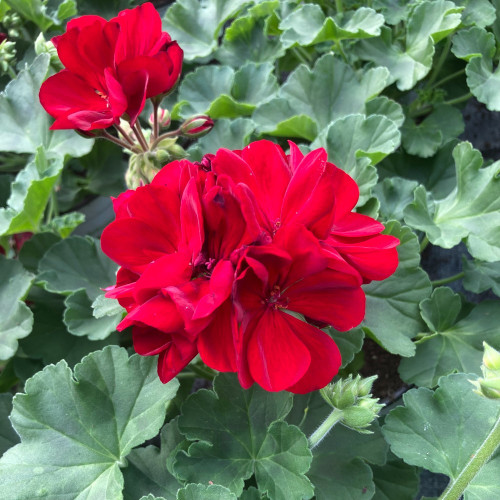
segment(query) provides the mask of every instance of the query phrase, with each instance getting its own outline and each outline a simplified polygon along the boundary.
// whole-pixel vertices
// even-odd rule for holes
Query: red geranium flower
[[[168,33],[162,32],[160,16],[151,3],[146,3],[133,9],[123,11],[116,17],[108,21],[98,16],[88,15],[69,21],[66,33],[52,39],[65,69],[45,81],[40,90],[40,100],[45,110],[56,119],[51,129],[80,129],[85,131],[109,127],[118,122],[122,115],[127,114],[133,125],[142,110],[146,99],[168,92],[176,83],[180,75],[183,53],[176,42],[172,42]]]
[[[184,160],[165,166],[151,184],[123,194],[114,201],[116,220],[105,229],[102,238],[103,251],[121,265],[116,286],[109,289],[107,296],[117,298],[128,313],[118,328],[133,327],[134,348],[142,355],[160,354],[158,369],[162,382],[170,381],[198,352],[206,364],[216,370],[238,372],[242,386],[248,387],[255,382],[270,391],[286,390],[303,393],[326,386],[337,372],[341,363],[339,351],[332,339],[315,325],[331,325],[342,332],[357,326],[365,315],[365,298],[361,285],[373,279],[384,279],[397,268],[397,238],[380,234],[384,226],[369,217],[351,212],[360,196],[356,184],[347,174],[327,161],[325,150],[319,149],[304,156],[292,142],[291,154],[287,157],[279,146],[268,141],[259,141],[240,151],[220,150],[197,165]]]

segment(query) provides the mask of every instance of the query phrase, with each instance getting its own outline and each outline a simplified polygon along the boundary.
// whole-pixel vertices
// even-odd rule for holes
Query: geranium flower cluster
[[[176,42],[172,41],[168,33],[162,31],[161,17],[151,3],[145,3],[134,9],[125,10],[109,21],[94,15],[86,15],[69,21],[65,33],[52,39],[64,69],[46,80],[40,88],[40,102],[47,112],[56,119],[50,129],[79,129],[85,131],[100,129],[119,124],[120,117],[125,116],[133,126],[145,105],[146,99],[164,95],[170,91],[178,81],[182,67],[183,52]]]
[[[361,284],[389,277],[397,267],[397,238],[381,234],[384,226],[368,216],[353,212],[359,196],[358,187],[351,177],[328,161],[325,149],[317,149],[304,156],[293,142],[288,156],[277,144],[262,139],[239,151],[221,149],[214,155],[206,155],[200,164],[182,160],[168,164],[158,173],[151,184],[127,191],[114,200],[116,219],[102,232],[102,250],[120,266],[115,286],[107,290],[107,297],[117,298],[128,313],[117,329],[122,330],[131,326],[135,350],[142,355],[159,355],[158,371],[161,381],[167,382],[186,366],[198,353],[208,366],[218,371],[237,372],[242,386],[247,388],[255,382],[268,391],[287,390],[296,393],[304,393],[321,388],[330,382],[341,365],[340,353],[333,339],[320,328],[329,325],[340,331],[349,330],[362,322],[365,311],[365,297]]]

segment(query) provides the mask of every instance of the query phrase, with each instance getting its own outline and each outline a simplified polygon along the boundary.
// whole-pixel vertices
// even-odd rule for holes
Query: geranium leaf
[[[431,283],[425,271],[418,267],[420,259],[418,240],[415,234],[407,227],[401,226],[399,222],[392,221],[387,224],[384,233],[393,235],[401,239],[398,247],[399,263],[398,269],[392,276],[381,282],[373,282],[363,287],[367,298],[365,319],[363,325],[367,332],[373,337],[387,350],[392,353],[407,357],[414,355],[415,347],[410,338],[422,331],[423,323],[419,313],[419,303],[430,295],[431,289]]]
[[[359,204],[366,202],[377,179],[376,169],[371,165],[375,165],[399,146],[401,136],[395,123],[381,115],[372,115],[367,117],[360,114],[353,114],[333,121],[327,128],[323,130],[312,144],[311,148],[324,147],[327,151],[329,160],[342,169],[355,179],[360,189],[360,199]],[[370,160],[368,165],[364,162],[358,162],[358,158],[366,158]]]
[[[500,296],[500,262],[493,262],[489,263],[476,260],[474,261],[463,259],[463,268],[465,275],[463,281],[463,285],[465,289],[475,293],[481,293],[489,289],[491,289],[495,295]]]
[[[426,388],[412,389],[403,396],[405,406],[396,407],[386,418],[383,432],[393,452],[409,464],[426,468],[432,472],[445,474],[453,479],[457,477],[484,441],[499,416],[500,408],[497,401],[489,400],[473,392],[470,380],[473,375],[461,374],[455,374],[440,378],[438,389],[434,392]],[[498,457],[496,457],[475,477],[465,491],[465,498],[475,498],[469,494],[482,483],[483,488],[479,498],[495,498],[495,492],[498,492]],[[492,474],[491,466],[497,473]]]
[[[384,220],[395,220],[402,221],[404,208],[413,201],[413,191],[418,185],[417,181],[410,180],[400,177],[392,177],[385,179],[374,187],[373,191],[380,203],[380,217]]]
[[[496,8],[487,0],[454,0],[454,3],[459,6],[464,6],[465,8],[461,15],[462,17],[462,24],[466,26],[473,25],[483,28],[490,25],[495,22],[496,16]]]
[[[204,154],[210,153],[214,153],[220,148],[227,148],[232,150],[241,149],[250,143],[250,137],[255,128],[255,124],[251,119],[245,118],[238,118],[234,120],[224,119],[216,120],[213,128],[210,133],[202,137],[192,146],[188,149],[191,159],[198,162]]]
[[[182,486],[172,474],[167,470],[167,460],[175,449],[172,449],[172,445],[169,434],[172,427],[172,423],[168,423],[161,431],[161,448],[159,449],[153,445],[133,449],[127,457],[128,466],[122,470],[125,483],[124,492],[124,500],[135,500],[146,492],[163,497],[167,500],[175,500],[176,498],[178,489]]]
[[[482,57],[491,59],[494,55],[495,51],[495,39],[494,35],[481,28],[475,26],[466,30],[460,30],[457,34],[453,36],[453,41],[451,50],[456,57],[468,61],[474,57]]]
[[[179,104],[176,111],[183,117],[187,117],[197,114],[207,113],[211,117],[215,119],[224,117],[233,118],[243,115],[251,115],[257,104],[262,101],[262,96],[271,97],[276,91],[278,87],[272,64],[257,64],[249,62],[236,72],[232,68],[225,66],[201,66],[194,72],[187,75],[179,89]]]
[[[179,44],[183,48],[185,61],[191,61],[209,56],[218,48],[217,40],[221,30],[226,21],[234,17],[250,0],[219,0],[208,3],[197,0],[178,0],[167,10],[163,24],[165,29]]]
[[[326,54],[318,60],[312,70],[301,64],[289,77],[278,93],[278,98],[288,101],[288,113],[282,113],[275,118],[274,123],[269,123],[269,118],[276,107],[274,99],[259,106],[253,116],[254,121],[259,125],[258,131],[276,135],[281,122],[300,114],[308,115],[316,122],[319,131],[335,120],[350,114],[364,113],[366,101],[377,96],[385,87],[389,76],[386,68],[373,68],[361,73],[357,73],[349,66],[331,54]]]
[[[405,115],[402,107],[400,104],[385,96],[381,95],[366,102],[366,115],[382,115],[393,121],[397,126],[398,128],[402,126],[405,120]]]
[[[8,418],[12,410],[12,394],[8,393],[0,394],[0,458],[4,452],[15,445],[19,442],[19,437],[12,427],[12,426]]]
[[[217,59],[224,64],[228,64],[234,67],[239,67],[242,61],[251,61],[257,63],[268,62],[272,62],[284,55],[285,49],[282,45],[279,38],[269,36],[266,32],[266,22],[264,18],[259,16],[252,15],[237,18],[225,32],[222,44],[216,55]]]
[[[93,140],[82,138],[72,130],[64,130],[48,131],[52,120],[40,104],[38,95],[41,84],[47,75],[49,64],[49,54],[41,54],[34,61],[31,66],[19,72],[17,78],[11,81],[0,95],[0,123],[2,123],[2,133],[0,137],[0,151],[8,151],[18,153],[35,153],[40,146],[44,147],[49,158],[56,156],[63,158],[66,154],[76,157],[86,154],[92,149]]]
[[[419,157],[406,154],[400,150],[390,155],[378,165],[378,172],[381,177],[391,177],[396,175],[409,179],[415,180],[424,185],[433,195],[437,200],[445,197],[456,187],[456,181],[455,168],[452,153],[453,148],[458,143],[455,141],[450,141],[445,145],[432,157],[424,160]]]
[[[117,336],[109,336],[105,341],[99,340],[90,340],[86,337],[79,337],[69,334],[63,320],[64,306],[63,297],[46,292],[34,286],[30,293],[30,299],[33,303],[32,308],[34,316],[33,330],[29,336],[20,341],[20,345],[24,353],[32,359],[42,360],[44,365],[58,362],[63,358],[71,367],[80,362],[83,357],[91,352],[105,347],[110,344],[117,344]]]
[[[177,500],[237,500],[236,495],[226,488],[222,486],[218,485],[189,484],[184,488],[180,489],[177,494]]]
[[[42,231],[51,231],[57,234],[63,238],[68,237],[73,231],[77,227],[85,221],[85,215],[79,212],[72,212],[53,218],[49,223],[42,226]]]
[[[0,234],[8,235],[23,232],[35,232],[39,230],[41,221],[53,188],[61,173],[63,166],[63,161],[58,156],[48,161],[45,150],[40,146],[33,161],[28,164],[17,176],[12,185],[12,190],[6,208],[0,208]]]
[[[88,237],[73,236],[61,241],[50,248],[40,262],[39,269],[40,273],[37,280],[46,290],[54,293],[67,294],[83,289],[87,292],[88,297],[92,301],[102,294],[102,289],[114,283],[117,266],[102,253],[98,240]]]
[[[422,338],[417,344],[415,356],[401,361],[399,372],[403,380],[421,386],[433,387],[437,384],[440,377],[456,371],[480,374],[480,367],[483,351],[482,341],[486,341],[494,348],[500,348],[500,341],[498,337],[498,325],[500,321],[500,310],[497,303],[490,301],[485,301],[476,306],[469,315],[451,327],[450,322],[457,313],[457,302],[460,298],[451,292],[446,292],[450,288],[436,289],[430,300],[422,303],[422,314],[428,323],[433,326],[431,335]]]
[[[44,232],[35,234],[28,240],[24,243],[19,253],[18,258],[26,269],[37,274],[38,266],[40,260],[50,247],[61,240],[61,236],[48,232]]]
[[[304,45],[310,45],[328,41],[336,41],[344,39],[357,39],[374,37],[380,35],[380,28],[384,23],[384,17],[370,8],[361,7],[355,11],[347,11],[338,22],[334,17],[326,17],[319,5],[311,4],[306,4],[291,13],[281,21],[279,27],[283,32],[281,39],[285,47],[289,47],[295,44]]]
[[[397,24],[401,21],[407,18],[410,10],[413,6],[413,3],[406,0],[374,0],[373,5],[374,8],[381,11],[387,23],[393,25]]]
[[[312,497],[313,491],[312,485],[304,475],[311,463],[311,457],[306,438],[297,428],[282,421],[291,409],[292,397],[287,393],[269,393],[254,385],[245,392],[234,375],[219,374],[214,383],[214,391],[202,390],[191,396],[184,403],[179,421],[179,429],[188,439],[200,441],[190,445],[187,453],[178,453],[174,468],[175,473],[184,480],[191,481],[213,482],[225,486],[238,495],[242,492],[245,480],[254,474],[260,491],[267,492],[271,500],[292,500]]]
[[[342,361],[342,367],[344,367],[351,362],[354,357],[362,348],[365,335],[362,329],[358,327],[347,332],[341,332],[337,331],[330,326],[326,331],[333,339],[337,345],[341,353]]]
[[[378,65],[387,67],[391,74],[391,82],[395,81],[400,90],[409,90],[420,80],[425,77],[431,68],[434,51],[434,43],[436,43],[453,31],[460,23],[461,17],[459,13],[463,8],[455,6],[454,2],[443,0],[425,1],[418,4],[410,13],[406,26],[406,36],[404,49],[397,43],[393,43],[391,31],[386,28],[382,30],[382,37],[373,40],[362,41],[357,48],[357,54],[363,58],[373,62]]]
[[[0,359],[4,360],[13,356],[17,350],[18,344],[18,340],[29,335],[32,329],[33,323],[33,315],[30,309],[22,300],[27,294],[32,282],[34,276],[25,270],[19,261],[6,258],[0,254]]]
[[[390,453],[389,458],[386,464],[382,466],[372,465],[373,479],[376,489],[372,500],[413,500],[416,496],[418,490],[419,482],[418,470],[414,467],[408,465]]]
[[[11,420],[22,442],[6,452],[0,461],[0,475],[3,491],[8,497],[28,500],[41,495],[63,498],[120,498],[124,478],[119,470],[130,450],[155,435],[163,422],[168,401],[174,396],[178,386],[177,380],[163,386],[156,375],[156,359],[135,355],[129,358],[124,348],[108,347],[101,351],[91,354],[75,367],[73,374],[64,361],[47,367],[28,381],[25,386],[26,394],[16,396]],[[58,446],[47,446],[48,441]]]
[[[63,320],[69,332],[77,336],[86,336],[91,340],[103,340],[116,330],[116,327],[121,320],[123,315],[122,310],[112,315],[104,315],[98,318],[93,315],[92,303],[85,289],[81,289],[74,292],[65,299],[64,303],[66,308],[63,316]]]
[[[41,0],[5,0],[5,3],[24,18],[35,23],[41,31],[45,31],[53,25],[59,26],[66,18],[74,16],[77,14],[76,4],[75,0],[52,0],[49,2]]]
[[[492,262],[500,259],[500,199],[497,186],[499,166],[498,162],[481,169],[483,161],[480,152],[472,148],[470,143],[463,142],[456,146],[453,151],[456,168],[457,187],[445,198],[435,202],[422,186],[416,189],[414,202],[405,209],[405,220],[408,225],[426,232],[427,236],[431,242],[444,248],[451,248],[466,238],[467,247],[473,256],[484,261]]]

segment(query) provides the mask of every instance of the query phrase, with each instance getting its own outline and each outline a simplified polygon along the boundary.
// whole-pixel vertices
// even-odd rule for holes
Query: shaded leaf
[[[11,419],[23,442],[7,451],[0,461],[0,475],[4,494],[9,497],[28,500],[41,495],[63,498],[82,498],[92,496],[100,498],[120,498],[123,484],[120,466],[131,449],[157,433],[163,421],[168,401],[174,396],[178,386],[177,380],[163,386],[156,375],[156,359],[135,355],[129,358],[124,348],[109,347],[101,351],[91,354],[75,367],[74,376],[64,361],[47,367],[28,381],[25,386],[26,394],[16,396]],[[47,446],[47,441],[57,445]]]
[[[19,442],[19,437],[12,427],[10,420],[8,418],[12,410],[12,402],[13,396],[9,392],[4,394],[0,394],[0,458],[4,452],[15,445]]]
[[[17,350],[18,344],[18,340],[29,335],[32,329],[33,323],[33,315],[30,309],[22,300],[27,294],[32,282],[34,276],[25,270],[19,261],[6,258],[0,254],[0,359],[4,360],[13,356]]]
[[[393,177],[385,179],[374,187],[373,191],[380,203],[380,217],[384,220],[395,220],[402,221],[404,208],[413,201],[413,191],[418,186],[418,182],[399,177]]]
[[[40,260],[50,247],[61,240],[61,237],[53,233],[47,232],[44,232],[35,234],[28,240],[24,243],[19,253],[18,258],[27,270],[36,273],[38,269],[38,265]]]
[[[401,460],[397,459],[394,455],[390,454],[390,458],[386,464],[382,466],[372,465],[373,478],[376,488],[373,500],[391,500],[395,499],[402,500],[414,500],[418,491],[419,481],[418,470],[414,467],[408,465]]]
[[[500,259],[500,197],[498,197],[498,178],[499,166],[498,162],[481,169],[483,161],[480,152],[472,148],[471,143],[463,142],[456,146],[453,151],[456,168],[457,186],[446,198],[435,202],[422,186],[416,189],[414,202],[405,209],[405,220],[408,225],[426,232],[427,236],[431,242],[444,248],[451,248],[458,244],[462,239],[466,239],[467,246],[472,256],[485,261],[492,262]]]
[[[497,302],[485,301],[476,306],[469,315],[454,325],[450,326],[451,318],[457,314],[457,302],[460,298],[451,292],[446,292],[447,288],[442,288],[435,291],[430,301],[422,304],[422,316],[426,317],[432,307],[431,317],[427,317],[426,321],[433,326],[431,335],[424,337],[418,341],[415,356],[401,361],[399,371],[403,380],[421,386],[433,387],[437,384],[440,377],[454,372],[475,373],[480,374],[480,368],[483,352],[482,342],[485,341],[495,348],[500,348],[499,328],[500,320],[500,309]]]
[[[491,289],[495,295],[500,296],[500,262],[492,262],[472,261],[464,259],[463,262],[463,269],[465,273],[463,281],[463,285],[465,289],[475,293],[481,293],[489,289]]]
[[[237,500],[236,495],[226,488],[222,486],[213,484],[214,485],[190,484],[184,488],[180,489],[177,495],[177,500]]]
[[[342,362],[342,368],[348,365],[354,358],[355,354],[359,352],[362,348],[365,335],[361,328],[356,328],[346,332],[338,332],[330,326],[326,331],[333,339],[341,352]]]
[[[31,21],[37,25],[41,31],[45,31],[53,25],[60,26],[65,19],[76,15],[77,12],[75,0],[50,0],[49,2],[41,0],[5,0],[5,3],[25,19]]]

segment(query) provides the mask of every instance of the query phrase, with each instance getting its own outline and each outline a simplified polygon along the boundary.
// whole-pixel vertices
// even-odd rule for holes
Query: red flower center
[[[289,298],[281,296],[281,291],[279,286],[275,285],[271,291],[268,298],[264,301],[266,302],[267,306],[275,310],[288,308]]]

